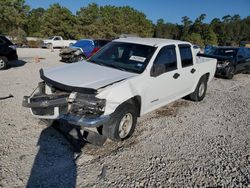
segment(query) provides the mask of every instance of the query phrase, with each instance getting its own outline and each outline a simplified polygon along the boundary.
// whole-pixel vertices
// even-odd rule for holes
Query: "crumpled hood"
[[[61,50],[59,55],[68,54],[70,54],[78,50],[78,49],[82,50],[80,48],[71,46],[72,47],[68,47]]]
[[[105,86],[134,76],[138,74],[134,73],[127,72],[112,68],[103,66],[88,62],[84,61],[83,61],[72,64],[66,65],[54,68],[46,69],[43,71],[43,76],[41,76],[42,79],[46,81],[46,79],[63,85],[65,86],[81,88],[89,88],[97,90],[98,89]]]

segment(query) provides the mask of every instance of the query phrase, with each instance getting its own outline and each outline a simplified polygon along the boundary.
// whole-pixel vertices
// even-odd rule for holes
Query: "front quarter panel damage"
[[[96,97],[102,99],[106,99],[106,105],[104,115],[108,115],[112,114],[119,105],[135,96],[139,95],[140,92],[139,92],[138,88],[134,87],[134,86],[132,83],[133,78],[131,78],[115,84],[102,89],[99,92]]]

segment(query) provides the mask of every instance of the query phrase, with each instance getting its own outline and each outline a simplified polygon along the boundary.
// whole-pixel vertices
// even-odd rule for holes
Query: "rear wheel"
[[[124,103],[116,109],[116,110],[111,116],[111,121],[110,123],[103,126],[103,135],[109,138],[114,141],[118,141],[126,139],[130,137],[133,133],[134,132],[137,121],[137,112],[136,107],[132,104],[128,103]]]
[[[206,76],[202,76],[199,81],[194,92],[189,95],[189,98],[193,101],[202,101],[204,98],[206,94],[207,88],[207,78]]]
[[[0,57],[0,70],[6,69],[7,68],[7,64],[8,62],[7,58],[3,57]]]

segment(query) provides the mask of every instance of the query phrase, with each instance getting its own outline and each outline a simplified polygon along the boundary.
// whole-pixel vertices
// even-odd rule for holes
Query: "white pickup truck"
[[[42,41],[42,48],[50,48],[52,47],[57,48],[61,48],[68,47],[76,42],[76,40],[62,40],[64,39],[60,36],[52,36],[47,39]]]
[[[62,119],[70,124],[85,130],[93,130],[97,129],[98,133],[113,140],[122,140],[131,136],[136,126],[137,118],[145,114],[183,97],[187,96],[194,101],[201,101],[205,96],[207,88],[207,84],[213,79],[215,73],[217,60],[212,58],[198,57],[195,53],[191,44],[187,42],[172,40],[152,38],[137,38],[133,37],[114,40],[85,62],[81,62],[44,70],[40,70],[40,76],[43,81],[39,83],[38,90],[31,95],[24,97],[23,106],[30,108],[33,116],[43,119]]]

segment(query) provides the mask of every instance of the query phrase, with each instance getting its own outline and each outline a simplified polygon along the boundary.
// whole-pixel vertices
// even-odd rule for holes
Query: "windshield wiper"
[[[88,60],[88,62],[100,65],[106,65],[104,63],[98,62],[94,60]]]
[[[88,62],[96,64],[103,66],[111,67],[117,69],[128,72],[129,71],[121,67],[114,64],[108,63],[103,63],[98,61],[98,62],[94,60],[88,60]]]
[[[112,67],[123,71],[127,71],[127,70],[114,64],[104,64],[110,67]]]

